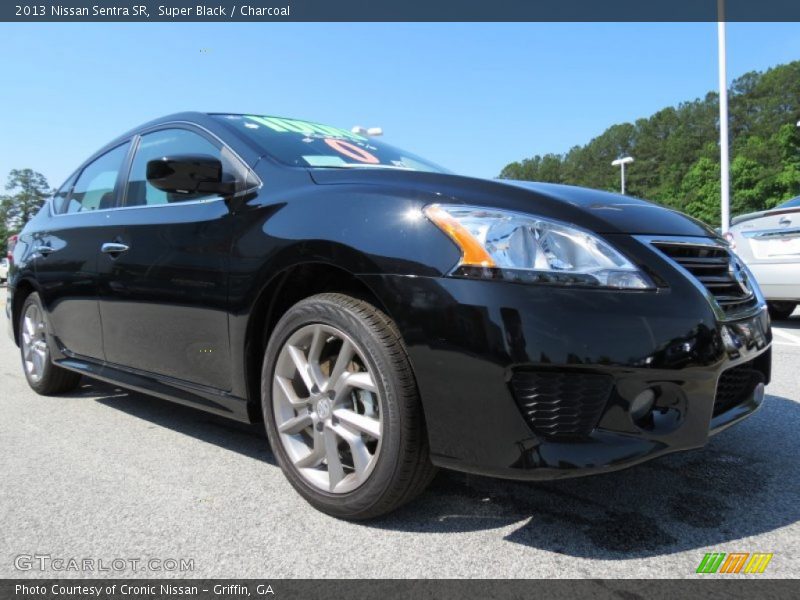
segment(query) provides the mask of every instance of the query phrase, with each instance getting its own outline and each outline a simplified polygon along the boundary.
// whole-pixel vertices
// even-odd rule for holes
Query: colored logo
[[[696,573],[707,574],[737,574],[741,573],[748,574],[758,574],[763,573],[766,569],[773,556],[773,553],[706,553],[696,570]]]

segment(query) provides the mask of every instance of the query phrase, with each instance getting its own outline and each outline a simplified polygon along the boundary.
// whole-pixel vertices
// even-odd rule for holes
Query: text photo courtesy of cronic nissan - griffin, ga
[[[789,0],[683,0],[613,3],[588,0],[375,2],[356,0],[154,0],[42,0],[0,6],[0,319],[0,600],[56,599],[387,598],[794,598],[800,558],[800,152],[800,3]]]

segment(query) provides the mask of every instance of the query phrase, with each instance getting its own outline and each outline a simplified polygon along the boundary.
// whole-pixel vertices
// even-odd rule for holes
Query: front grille
[[[757,300],[747,275],[731,252],[723,246],[697,244],[663,241],[654,241],[653,245],[696,278],[713,296],[724,312],[731,313],[742,311],[757,305]]]
[[[608,375],[562,371],[517,371],[512,376],[511,385],[515,399],[524,417],[531,428],[537,435],[549,438],[568,438],[585,437],[594,429],[606,405],[613,386],[613,379]]]
[[[721,374],[718,381],[713,411],[713,416],[715,417],[742,403],[752,395],[756,385],[764,380],[764,375],[754,368],[753,361],[728,369]]]

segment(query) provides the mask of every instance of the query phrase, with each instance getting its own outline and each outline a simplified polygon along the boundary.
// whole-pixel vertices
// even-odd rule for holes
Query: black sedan
[[[299,120],[253,115],[183,113],[156,120],[119,137],[83,163],[24,229],[14,250],[6,310],[28,382],[39,394],[67,393],[84,375],[246,422],[264,421],[273,452],[293,487],[314,506],[337,517],[364,519],[385,513],[417,496],[434,476],[436,466],[515,479],[545,479],[607,472],[671,452],[704,446],[709,437],[758,409],[770,378],[770,326],[763,296],[748,271],[718,235],[697,221],[641,200],[574,187],[477,179],[454,175],[423,158],[350,131]]]

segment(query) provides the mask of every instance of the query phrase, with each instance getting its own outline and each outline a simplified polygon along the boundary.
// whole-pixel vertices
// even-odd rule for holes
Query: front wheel
[[[797,306],[797,302],[785,301],[772,301],[768,303],[768,308],[770,315],[773,320],[786,320],[791,316]]]
[[[46,395],[52,395],[67,392],[76,388],[81,378],[80,374],[59,367],[51,362],[46,333],[45,313],[38,293],[33,292],[26,298],[21,310],[21,314],[18,325],[20,348],[24,373],[30,387],[39,394]]]
[[[428,446],[418,391],[408,358],[395,326],[385,314],[366,302],[340,294],[321,294],[304,300],[293,306],[278,322],[269,342],[262,369],[262,393],[264,418],[271,447],[289,481],[304,498],[319,510],[340,518],[361,519],[373,518],[391,511],[420,494],[436,472],[429,460]]]

